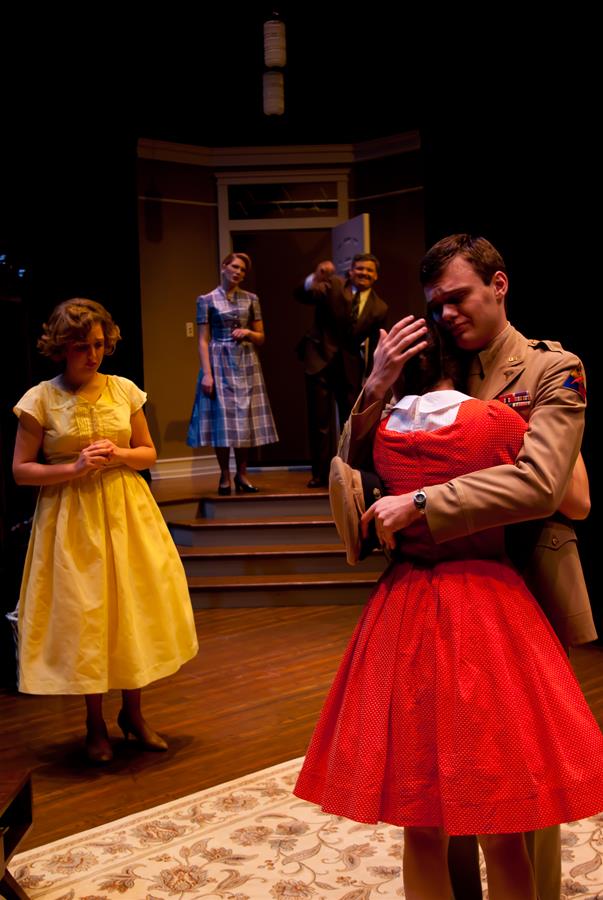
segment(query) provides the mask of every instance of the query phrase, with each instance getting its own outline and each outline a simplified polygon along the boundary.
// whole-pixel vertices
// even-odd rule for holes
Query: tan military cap
[[[375,547],[379,546],[373,521],[370,525],[368,537],[363,541],[360,530],[360,519],[363,514],[384,492],[378,476],[374,473],[352,468],[339,457],[335,456],[331,463],[329,481],[329,496],[332,514],[339,535],[346,549],[346,557],[348,564],[355,565],[369,554]]]

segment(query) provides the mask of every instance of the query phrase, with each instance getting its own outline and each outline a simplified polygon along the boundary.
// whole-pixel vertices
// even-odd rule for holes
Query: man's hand
[[[321,293],[325,293],[330,286],[332,277],[337,273],[333,262],[328,260],[318,264],[314,272],[312,285],[314,290],[320,291]]]
[[[428,342],[422,339],[427,331],[424,319],[416,319],[412,316],[408,316],[396,323],[388,333],[381,329],[379,340],[374,355],[373,368],[364,387],[363,400],[363,409],[378,401],[383,400],[388,391],[398,379],[407,361],[419,353],[428,346]]]
[[[363,515],[360,521],[362,536],[366,539],[370,522],[374,520],[378,539],[381,545],[393,550],[396,548],[395,533],[409,525],[421,516],[421,512],[416,508],[413,499],[413,492],[396,496],[390,495],[383,497],[370,506]]]

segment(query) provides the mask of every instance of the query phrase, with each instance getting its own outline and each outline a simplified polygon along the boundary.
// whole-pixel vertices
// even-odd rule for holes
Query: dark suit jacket
[[[385,327],[387,306],[372,289],[358,319],[353,325],[351,319],[351,309],[354,296],[349,282],[345,282],[337,276],[333,276],[329,287],[325,293],[313,290],[306,290],[303,284],[295,290],[294,296],[299,302],[316,307],[313,326],[298,345],[298,355],[304,364],[306,375],[316,374],[328,365],[337,354],[341,352],[345,373],[350,385],[355,386],[360,391],[363,379],[369,373],[373,355],[379,336],[379,329]],[[367,359],[363,359],[360,346],[369,338]]]

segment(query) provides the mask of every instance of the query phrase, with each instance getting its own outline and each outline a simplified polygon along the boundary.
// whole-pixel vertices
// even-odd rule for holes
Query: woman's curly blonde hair
[[[121,337],[120,330],[108,312],[101,304],[89,299],[73,298],[58,305],[53,311],[47,323],[43,324],[43,333],[37,343],[37,348],[44,355],[58,362],[64,358],[68,345],[73,342],[84,340],[92,327],[96,324],[100,324],[103,330],[105,342],[104,355],[110,355],[114,352],[117,342]]]

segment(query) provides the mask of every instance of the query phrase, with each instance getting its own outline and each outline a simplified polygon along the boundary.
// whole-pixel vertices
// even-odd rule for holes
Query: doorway
[[[250,459],[260,465],[309,465],[310,455],[307,434],[307,416],[303,364],[297,359],[296,346],[313,322],[314,308],[296,302],[292,296],[294,288],[316,267],[317,263],[331,257],[331,229],[242,232],[232,234],[233,249],[251,255],[253,268],[245,283],[245,288],[259,295],[266,337],[265,345],[258,350],[267,390],[279,435],[279,443],[255,448]]]

